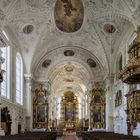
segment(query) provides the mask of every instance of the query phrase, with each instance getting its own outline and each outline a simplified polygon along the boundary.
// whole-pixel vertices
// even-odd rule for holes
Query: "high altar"
[[[34,130],[36,128],[46,128],[47,130],[48,126],[48,94],[46,90],[47,89],[44,89],[43,85],[40,84],[40,86],[39,84],[35,90],[33,100],[33,126]]]
[[[63,127],[65,130],[70,132],[75,130],[79,120],[78,117],[78,100],[74,93],[70,91],[67,91],[61,99],[61,122],[63,126]]]

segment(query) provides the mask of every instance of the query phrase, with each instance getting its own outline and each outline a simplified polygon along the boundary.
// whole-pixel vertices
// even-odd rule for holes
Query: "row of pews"
[[[24,133],[13,135],[2,136],[1,135],[0,140],[56,140],[57,136],[57,132],[27,132],[29,133]]]
[[[126,135],[122,134],[118,134],[113,132],[97,131],[87,132],[88,131],[83,131],[81,132],[77,132],[77,136],[80,137],[84,138],[82,139],[85,140],[140,140],[140,138],[136,136]]]

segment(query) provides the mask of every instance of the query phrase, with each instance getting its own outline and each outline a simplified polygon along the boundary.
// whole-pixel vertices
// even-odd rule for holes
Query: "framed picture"
[[[71,104],[70,106],[66,106],[65,109],[65,121],[71,120],[69,121],[74,121],[74,108]]]
[[[45,104],[46,98],[45,100],[45,96],[43,94],[39,94],[37,99],[39,104],[42,103],[40,104]]]
[[[36,118],[37,122],[38,123],[45,123],[46,119],[45,120],[46,116],[46,106],[38,106],[36,107],[36,111],[37,115],[36,113],[37,120]]]

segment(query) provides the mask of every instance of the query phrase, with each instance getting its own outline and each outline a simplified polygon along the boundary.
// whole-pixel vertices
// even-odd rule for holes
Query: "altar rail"
[[[30,133],[25,133],[14,135],[1,136],[0,139],[1,140],[56,140],[57,136],[57,132],[28,132]]]
[[[80,137],[84,138],[82,139],[85,140],[140,140],[140,138],[139,138],[136,136],[125,135],[121,134],[117,134],[113,132],[101,132],[97,131],[89,132],[84,131],[80,132],[77,132],[77,136]]]

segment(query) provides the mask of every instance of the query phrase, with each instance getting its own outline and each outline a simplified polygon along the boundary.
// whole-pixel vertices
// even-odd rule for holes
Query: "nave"
[[[69,133],[59,136],[58,137],[58,132],[30,132],[26,133],[28,132],[22,134],[12,135],[4,136],[6,137],[2,136],[0,138],[0,140],[140,140],[140,137],[136,136],[127,135],[114,133],[115,132],[98,131],[86,132],[88,131],[78,131],[80,132],[73,133]]]
[[[57,136],[57,132],[31,132],[27,133],[14,135],[10,135],[3,137],[5,136],[0,136],[0,140],[83,140],[80,136],[79,139],[76,135],[76,133],[70,134],[66,134],[61,136]]]
[[[134,139],[140,136],[140,0],[0,0],[0,133],[1,139],[12,140],[30,140],[53,140],[57,138],[64,139],[76,139],[76,134],[79,139],[88,140],[101,139],[99,140],[126,139]],[[72,135],[75,131],[75,136],[65,135],[67,133]],[[65,134],[61,137],[57,137],[61,133]]]
[[[82,140],[82,138],[78,138],[77,136],[73,135],[68,135],[64,136],[60,138],[56,139],[59,140]]]

